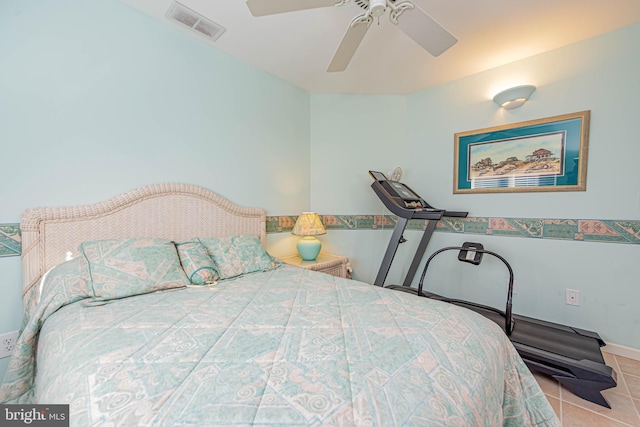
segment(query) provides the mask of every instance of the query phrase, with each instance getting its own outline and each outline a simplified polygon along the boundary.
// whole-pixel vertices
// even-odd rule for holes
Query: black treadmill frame
[[[403,282],[403,286],[410,287],[417,272],[427,247],[438,222],[443,216],[454,217],[466,217],[468,212],[447,211],[442,209],[435,208],[429,204],[420,197],[422,209],[406,209],[393,202],[393,198],[385,189],[379,180],[374,180],[371,186],[374,191],[386,207],[398,217],[391,238],[384,255],[381,265],[374,282],[375,286],[383,286],[398,248],[399,244],[404,242],[403,234],[410,219],[426,220],[427,224],[407,274]],[[410,187],[402,184],[413,193],[417,195]]]

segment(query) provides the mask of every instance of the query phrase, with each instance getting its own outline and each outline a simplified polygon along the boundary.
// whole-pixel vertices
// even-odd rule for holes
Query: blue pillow
[[[181,266],[175,245],[171,240],[159,239],[132,238],[130,239],[107,240],[84,242],[80,245],[79,250],[88,262],[93,291],[96,300],[106,300],[153,292],[160,290],[183,287],[190,283]]]
[[[257,236],[249,234],[243,235],[214,238],[199,238],[200,242],[205,246],[210,256],[217,267],[221,279],[225,279],[249,273],[260,271],[267,271],[277,268],[280,264],[266,252]]]

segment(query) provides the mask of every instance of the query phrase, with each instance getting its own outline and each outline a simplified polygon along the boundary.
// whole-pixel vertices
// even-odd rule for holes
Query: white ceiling
[[[640,0],[412,0],[460,41],[439,57],[433,57],[391,23],[386,15],[373,23],[346,71],[338,73],[326,73],[327,68],[351,20],[364,11],[353,1],[343,6],[320,8],[260,17],[251,16],[244,0],[179,0],[182,4],[226,28],[226,32],[214,43],[187,29],[184,31],[239,59],[312,93],[406,94],[464,77],[605,33],[640,21]],[[120,0],[181,30],[183,29],[164,17],[173,0]]]

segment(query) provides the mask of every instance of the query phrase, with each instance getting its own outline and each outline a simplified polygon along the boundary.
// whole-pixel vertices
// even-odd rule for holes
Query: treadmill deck
[[[554,324],[550,322],[532,321],[523,316],[513,315],[514,327],[510,337],[512,342],[547,351],[547,352],[578,360],[584,359],[603,364],[605,363],[597,340],[583,335],[570,328]],[[492,311],[476,307],[469,307],[458,305],[472,310],[495,322],[504,330],[505,326],[505,318]]]

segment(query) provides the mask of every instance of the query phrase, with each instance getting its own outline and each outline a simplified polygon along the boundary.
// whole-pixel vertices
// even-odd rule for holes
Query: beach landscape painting
[[[468,176],[472,179],[485,179],[508,176],[532,175],[562,175],[564,170],[563,164],[565,132],[556,132],[548,134],[537,135],[494,142],[480,143],[469,146]]]
[[[454,193],[493,192],[557,191],[586,191],[586,175],[588,136],[590,111],[575,113],[472,131],[455,133],[454,172]]]

